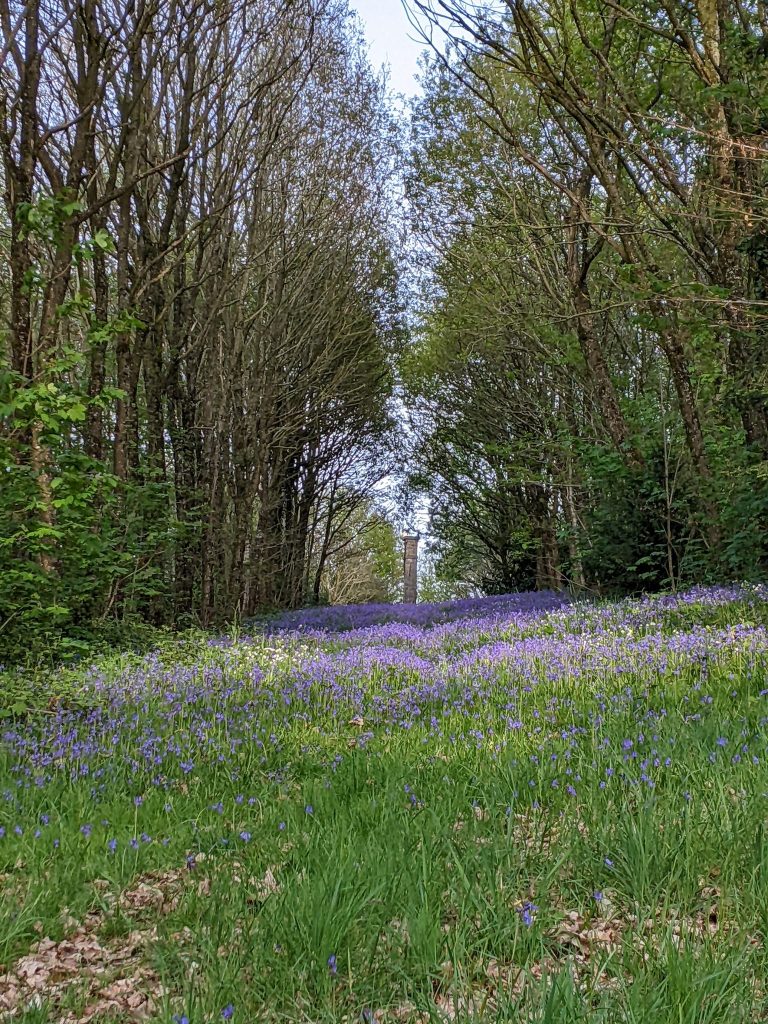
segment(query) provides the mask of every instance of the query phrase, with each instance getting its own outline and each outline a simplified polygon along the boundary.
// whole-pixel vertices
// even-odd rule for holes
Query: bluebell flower
[[[525,926],[530,927],[533,923],[535,913],[539,910],[538,906],[528,900],[517,909],[517,910],[522,922]]]

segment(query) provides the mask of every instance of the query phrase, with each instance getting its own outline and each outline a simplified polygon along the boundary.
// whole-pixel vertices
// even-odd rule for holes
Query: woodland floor
[[[172,645],[148,657],[118,657],[51,677],[47,711],[3,723],[0,777],[0,1021],[243,1022],[500,1021],[698,1023],[768,1020],[768,630],[768,590],[712,587],[676,596],[601,605],[570,605],[557,595],[521,595],[438,606],[332,609],[277,619],[265,633]]]

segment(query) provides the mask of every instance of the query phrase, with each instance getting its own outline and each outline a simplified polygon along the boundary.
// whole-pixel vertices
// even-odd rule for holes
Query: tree
[[[394,357],[402,338],[390,197],[398,141],[383,82],[369,70],[358,26],[342,0],[147,5],[110,0],[58,0],[53,4],[0,0],[3,183],[5,199],[0,241],[6,254],[0,303],[9,330],[2,344],[4,493],[1,573],[9,571],[22,543],[35,554],[25,586],[9,595],[0,620],[20,624],[33,605],[49,625],[52,606],[70,632],[104,617],[146,617],[157,623],[216,622],[275,606],[296,606],[312,596],[323,518],[318,511],[340,487],[365,493],[371,480],[349,469],[354,453],[372,459],[372,477],[386,473],[394,426],[390,411]],[[75,559],[73,506],[90,508],[82,536],[92,541]]]
[[[509,3],[497,13],[455,0],[411,4],[413,17],[425,32],[443,29],[450,42],[426,69],[426,99],[417,110],[412,193],[427,227],[417,226],[438,256],[429,306],[441,312],[426,317],[427,346],[435,346],[446,320],[466,351],[492,343],[493,357],[476,370],[473,387],[499,385],[526,358],[527,403],[516,399],[513,411],[493,399],[494,416],[513,426],[518,445],[525,436],[514,415],[550,440],[533,447],[523,464],[504,468],[504,479],[522,484],[526,476],[554,490],[549,504],[567,575],[625,588],[676,581],[683,575],[761,572],[766,502],[761,435],[766,386],[757,343],[764,319],[746,252],[764,227],[762,152],[755,141],[762,112],[766,66],[758,45],[765,25],[752,5],[663,4],[659,13],[642,3]],[[500,493],[494,528],[503,533],[505,516],[534,532],[543,515]],[[462,443],[473,434],[454,415],[452,421]],[[463,413],[478,400],[459,390]],[[444,444],[429,422],[421,436]],[[606,537],[613,536],[613,557],[606,561]],[[628,523],[639,544],[625,543]]]

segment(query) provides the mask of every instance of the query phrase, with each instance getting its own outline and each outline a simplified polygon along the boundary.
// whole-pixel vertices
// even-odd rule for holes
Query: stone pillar
[[[403,603],[417,603],[417,580],[418,546],[420,535],[415,533],[402,532],[402,538],[404,547],[403,562]]]

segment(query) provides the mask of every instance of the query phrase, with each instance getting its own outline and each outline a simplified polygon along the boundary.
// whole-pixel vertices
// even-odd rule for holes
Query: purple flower
[[[230,1003],[222,1009],[221,1013],[221,1017],[225,1020],[229,1020],[233,1017],[234,1013],[234,1006]]]
[[[517,910],[520,916],[522,922],[526,927],[530,927],[533,923],[535,913],[539,910],[538,906],[527,900],[522,906],[518,907]]]
[[[107,845],[110,852],[113,853],[117,850],[118,843],[116,838],[112,838],[108,841]]]
[[[250,841],[253,835],[249,832],[244,830],[239,833],[239,837],[246,843]]]
[[[328,958],[327,963],[329,971],[331,975],[337,975],[337,959],[335,954],[331,954]]]
[[[309,804],[305,806],[305,814],[310,816],[314,814],[314,810],[312,805],[310,804]]]

